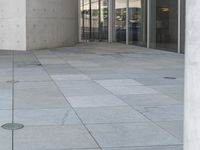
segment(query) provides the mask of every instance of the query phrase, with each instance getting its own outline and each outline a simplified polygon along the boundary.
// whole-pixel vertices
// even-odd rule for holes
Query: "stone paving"
[[[174,53],[119,44],[97,43],[91,43],[89,44],[80,44],[74,47],[22,52],[15,52],[15,82],[14,94],[15,102],[14,121],[26,125],[23,129],[12,132],[0,128],[0,150],[11,150],[14,142],[14,150],[182,150],[183,111],[184,55]],[[8,81],[11,80],[12,70],[11,72],[12,59],[11,52],[7,51],[0,51],[0,125],[7,123],[12,121],[11,99],[12,87]],[[177,78],[172,79],[168,77]]]

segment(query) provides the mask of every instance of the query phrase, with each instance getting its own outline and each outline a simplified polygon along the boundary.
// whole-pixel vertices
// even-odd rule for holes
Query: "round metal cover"
[[[176,77],[163,77],[166,79],[176,79]]]
[[[2,127],[3,129],[8,130],[18,130],[24,128],[24,125],[23,124],[13,123],[6,123],[8,124],[4,124]]]
[[[13,81],[11,80],[7,81],[5,82],[7,83],[12,83]],[[13,82],[15,83],[19,83],[19,81],[15,81]]]

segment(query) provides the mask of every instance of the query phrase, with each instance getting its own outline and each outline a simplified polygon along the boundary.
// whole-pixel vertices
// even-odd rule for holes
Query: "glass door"
[[[108,0],[82,0],[81,3],[81,26],[82,36],[81,34],[82,40],[97,41],[103,41],[108,40]]]
[[[100,17],[99,19],[100,13],[99,8],[100,4],[99,6],[99,0],[91,0],[91,39],[89,40],[93,41],[97,39],[98,39],[99,35],[99,21]]]
[[[115,30],[116,38],[116,42],[126,43],[126,12],[127,4],[127,0],[116,0],[115,3]]]
[[[80,20],[81,24],[81,39],[84,40],[89,40],[90,38],[90,5],[89,0],[81,0],[81,22]]]
[[[170,51],[174,51],[177,52],[178,46],[178,0],[151,0],[150,7],[150,19],[151,17],[150,26],[150,46],[151,48],[162,49]]]
[[[108,39],[108,0],[100,0],[100,6],[99,11],[100,9],[99,23],[100,21],[99,26],[99,40],[102,41],[107,41]]]
[[[129,0],[129,9],[128,7],[129,15],[128,23],[129,27],[128,29],[129,37],[129,44],[137,45],[142,46],[146,46],[147,40],[146,36],[147,30],[146,32],[147,27],[146,18],[146,1],[144,0]]]

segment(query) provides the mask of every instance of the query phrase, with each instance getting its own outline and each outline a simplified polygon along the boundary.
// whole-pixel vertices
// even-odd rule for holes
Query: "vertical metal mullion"
[[[181,0],[178,0],[178,51],[176,52],[181,53]]]
[[[84,10],[84,0],[82,0],[80,1],[82,2],[78,1],[78,22],[79,28],[78,26],[79,30],[79,42],[82,42],[82,34],[84,39],[85,38],[84,31],[84,12],[83,14]],[[81,24],[81,20],[82,19],[82,27]],[[81,7],[82,9],[83,12],[81,12]],[[79,17],[83,17],[81,18]]]
[[[130,44],[129,43],[129,0],[125,1],[127,2],[126,9],[126,45]]]
[[[150,48],[150,0],[147,0],[147,48]]]

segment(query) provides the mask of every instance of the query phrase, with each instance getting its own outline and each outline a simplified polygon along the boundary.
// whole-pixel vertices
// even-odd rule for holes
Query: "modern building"
[[[16,50],[37,49],[57,47],[68,46],[80,42],[99,41],[116,42],[150,48],[159,49],[183,53],[184,51],[184,32],[185,0],[56,0],[17,0],[0,0],[0,7],[1,11],[0,22],[0,49],[11,49]]]
[[[80,42],[100,41],[115,42],[163,50],[173,51],[180,53],[186,53],[185,74],[185,121],[184,146],[185,150],[200,150],[200,102],[200,51],[198,50],[200,46],[200,23],[199,18],[200,0],[186,0],[186,5],[184,0],[0,0],[0,50],[20,50],[41,49],[57,47],[70,46]],[[48,133],[47,128],[46,133]]]
[[[184,52],[184,20],[185,0],[110,0],[81,0],[81,34],[82,40],[91,41],[102,41],[117,42],[150,48],[167,50],[177,52]]]

